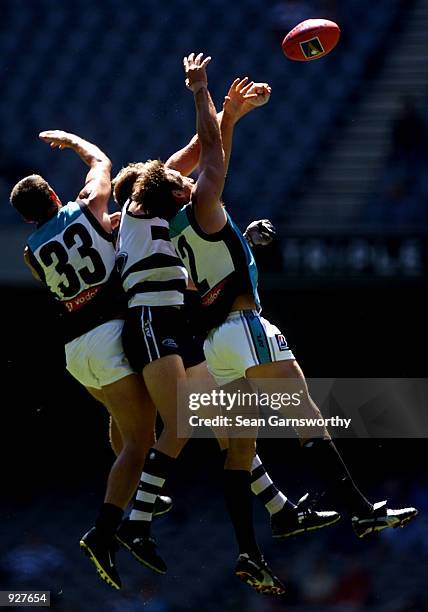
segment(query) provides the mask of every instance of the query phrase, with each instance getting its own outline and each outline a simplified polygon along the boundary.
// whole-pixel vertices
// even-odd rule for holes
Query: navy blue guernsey
[[[213,234],[205,234],[196,222],[191,202],[181,209],[177,215],[170,221],[170,236],[177,252],[184,263],[191,278],[201,297],[204,326],[207,331],[216,327],[223,323],[231,310],[233,303],[238,296],[244,294],[251,294],[259,308],[259,301],[257,286],[258,274],[253,254],[245,239],[226,211],[227,221],[225,225],[220,231]]]
[[[27,243],[30,262],[58,304],[64,342],[68,342],[107,321],[120,315],[125,306],[124,297],[115,264],[115,251],[112,235],[106,231],[83,202],[70,202],[58,210],[56,215],[41,225],[29,237]]]

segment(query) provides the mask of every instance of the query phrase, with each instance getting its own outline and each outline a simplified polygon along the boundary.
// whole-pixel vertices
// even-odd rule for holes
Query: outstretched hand
[[[68,147],[71,148],[75,145],[75,135],[61,130],[48,130],[40,133],[39,138],[50,145],[52,148],[56,148],[63,149]]]
[[[203,52],[195,56],[195,52],[188,55],[189,56],[183,58],[183,63],[186,77],[185,84],[194,94],[201,88],[207,86],[207,82],[206,67],[211,59],[210,55],[204,58]]]
[[[253,81],[249,81],[248,76],[242,79],[238,78],[234,80],[224,100],[223,107],[223,112],[235,122],[241,118],[246,114],[258,106],[266,104],[269,100],[271,92],[271,87],[266,83],[256,83]]]

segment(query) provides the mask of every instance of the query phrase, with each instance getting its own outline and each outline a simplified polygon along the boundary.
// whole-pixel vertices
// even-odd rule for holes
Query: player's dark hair
[[[146,214],[153,215],[169,219],[178,211],[177,207],[177,203],[172,193],[173,189],[182,189],[183,183],[179,176],[173,178],[167,175],[164,163],[159,160],[150,160],[145,163],[144,172],[136,179],[132,195],[132,199],[143,207]]]
[[[39,175],[34,174],[24,178],[17,183],[12,190],[10,196],[10,204],[27,220],[33,222],[39,223],[44,221],[48,218],[48,214],[54,205],[52,193],[46,180]]]
[[[135,182],[140,174],[144,173],[145,165],[143,162],[138,162],[134,163],[130,163],[125,167],[123,167],[112,181],[113,193],[113,197],[118,206],[122,208],[128,199],[132,197]]]

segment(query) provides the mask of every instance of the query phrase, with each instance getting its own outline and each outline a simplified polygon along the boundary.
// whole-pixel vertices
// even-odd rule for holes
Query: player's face
[[[183,175],[179,172],[175,170],[169,169],[167,172],[167,176],[174,180],[176,182],[180,182],[182,186],[179,188],[174,189],[173,193],[177,199],[184,202],[188,202],[195,182],[192,178]]]

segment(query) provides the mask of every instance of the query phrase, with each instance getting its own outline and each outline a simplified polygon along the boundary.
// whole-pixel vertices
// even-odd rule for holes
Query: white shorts
[[[124,320],[114,319],[101,325],[71,341],[65,345],[66,361],[67,370],[84,386],[99,389],[104,386],[111,384],[128,375],[133,373],[123,350],[121,336]]]
[[[209,370],[219,385],[224,385],[244,377],[248,368],[262,364],[285,360],[291,360],[295,358],[280,330],[253,310],[243,310],[230,313],[225,322],[209,334],[204,344],[204,350]]]

